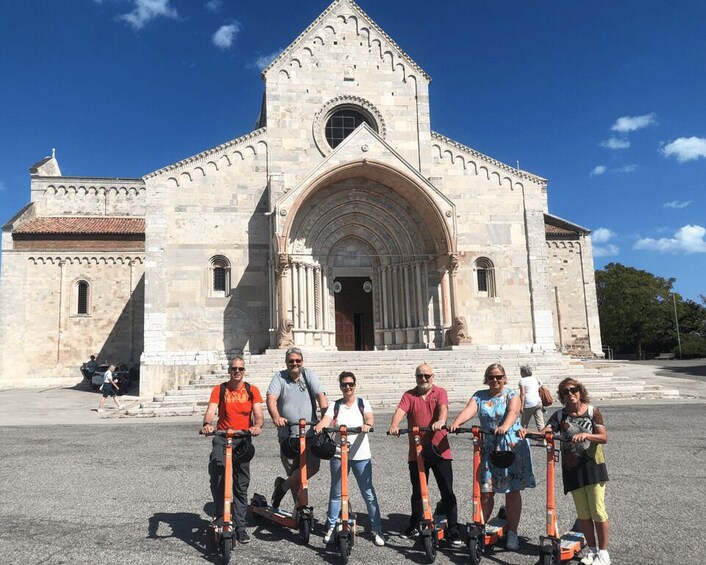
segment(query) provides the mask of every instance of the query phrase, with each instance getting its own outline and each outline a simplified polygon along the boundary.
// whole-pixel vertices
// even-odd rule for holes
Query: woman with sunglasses
[[[605,487],[608,477],[603,447],[609,437],[600,410],[592,406],[586,388],[577,379],[565,378],[560,382],[557,390],[558,398],[564,407],[553,414],[543,432],[548,431],[562,434],[567,441],[561,442],[562,464],[562,475],[565,494],[571,492],[576,508],[580,526],[588,545],[588,554],[582,558],[581,565],[610,565],[610,558],[608,552],[609,523],[605,505]]]
[[[494,432],[494,436],[485,435],[480,468],[481,500],[484,517],[489,519],[493,511],[495,493],[505,494],[505,501],[508,529],[506,544],[507,550],[519,550],[519,539],[517,533],[522,508],[521,491],[526,488],[535,488],[535,481],[528,442],[518,435],[521,429],[519,418],[521,406],[519,397],[515,390],[507,387],[506,371],[500,363],[493,363],[485,370],[484,383],[488,385],[488,389],[476,391],[463,409],[450,426],[450,431],[454,432],[457,428],[477,414],[479,418],[481,430]],[[497,449],[514,451],[514,460],[508,468],[495,467],[490,461],[490,454]]]
[[[338,400],[329,404],[326,413],[314,429],[318,434],[333,423],[333,427],[344,425],[350,428],[360,426],[362,434],[348,433],[349,453],[349,471],[352,470],[367,508],[374,544],[378,546],[384,546],[385,542],[382,532],[380,511],[372,479],[371,451],[367,432],[371,429],[374,423],[374,418],[371,406],[367,400],[355,396],[356,378],[351,371],[343,371],[339,376],[339,383],[343,396]],[[336,455],[330,460],[331,482],[327,520],[327,530],[323,540],[327,544],[332,540],[334,529],[341,507],[341,471],[340,448],[337,441]]]

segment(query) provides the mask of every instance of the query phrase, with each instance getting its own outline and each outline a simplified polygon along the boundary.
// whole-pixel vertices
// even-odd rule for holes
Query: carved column
[[[408,328],[412,327],[412,310],[411,306],[412,302],[412,290],[410,282],[409,271],[409,264],[405,264],[403,268],[404,280],[404,286],[406,318],[406,327]]]
[[[457,296],[458,292],[457,287],[457,280],[456,280],[459,264],[458,255],[454,253],[449,255],[449,265],[448,269],[449,275],[449,290],[450,316],[449,320],[452,322],[458,314],[457,309]]]
[[[291,301],[290,270],[289,256],[285,253],[279,253],[277,265],[277,286],[278,314],[277,327],[279,327],[286,318],[290,308]]]
[[[383,329],[389,329],[389,317],[388,313],[389,307],[389,299],[388,276],[388,267],[383,265],[380,269],[380,276],[381,280],[380,289],[383,319]]]
[[[421,270],[421,264],[418,260],[414,265],[415,269],[415,276],[416,284],[415,286],[417,302],[416,306],[417,316],[416,325],[421,328],[424,324],[424,306],[423,302],[424,292],[424,288]]]
[[[330,298],[329,294],[328,273],[328,267],[322,267],[322,286],[321,284],[322,292],[322,326],[324,331],[328,330],[329,324],[329,302]]]
[[[441,288],[441,300],[440,309],[441,319],[440,321],[442,326],[446,326],[450,325],[451,314],[450,295],[449,274],[447,269],[441,269],[439,270],[441,278],[440,284]]]
[[[309,265],[305,265],[306,281],[306,304],[307,308],[306,313],[306,325],[307,329],[313,329],[314,325],[314,286],[313,267]]]

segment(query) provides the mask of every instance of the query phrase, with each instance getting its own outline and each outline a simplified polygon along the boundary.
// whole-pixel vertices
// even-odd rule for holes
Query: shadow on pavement
[[[196,513],[157,513],[149,518],[148,539],[160,539],[175,538],[194,548],[202,555],[210,560],[215,561],[217,554],[210,549],[211,544],[209,522]],[[160,526],[165,525],[172,531],[169,533],[159,533]]]

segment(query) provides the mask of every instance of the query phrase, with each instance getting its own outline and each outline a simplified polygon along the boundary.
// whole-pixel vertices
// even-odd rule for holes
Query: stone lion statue
[[[446,345],[449,346],[459,345],[463,343],[471,343],[471,340],[468,336],[466,318],[463,316],[456,316],[450,328],[446,331],[445,336]]]
[[[286,318],[281,321],[277,331],[277,344],[278,348],[286,348],[290,347],[294,345],[293,329],[294,325],[291,319]]]

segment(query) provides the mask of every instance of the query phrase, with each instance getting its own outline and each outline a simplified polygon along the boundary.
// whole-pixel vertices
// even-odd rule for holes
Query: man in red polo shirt
[[[457,503],[453,488],[452,456],[448,438],[448,432],[441,428],[446,424],[448,412],[448,398],[446,390],[433,384],[434,376],[432,367],[427,364],[422,364],[415,370],[416,387],[405,392],[392,418],[389,430],[390,435],[399,436],[399,426],[403,418],[407,417],[408,427],[430,427],[435,431],[421,433],[422,446],[431,442],[438,456],[434,462],[425,460],[425,472],[428,478],[430,468],[433,472],[441,495],[441,502],[448,522],[447,537],[453,547],[462,547],[463,543],[459,536],[457,518]],[[412,488],[410,525],[404,533],[405,537],[416,537],[420,534],[419,527],[423,515],[416,454],[413,435],[409,433],[408,463]]]
[[[215,386],[212,390],[208,406],[203,421],[203,433],[212,433],[214,429],[212,423],[217,411],[218,415],[217,430],[248,430],[254,436],[260,435],[264,420],[261,394],[257,387],[245,384],[245,364],[242,357],[234,357],[229,364],[230,379],[225,385],[224,394],[221,394],[221,385]],[[247,507],[247,492],[250,480],[249,462],[238,461],[234,456],[233,461],[233,518],[236,528],[236,540],[241,543],[248,543],[251,539],[245,528],[245,518]],[[212,450],[209,461],[210,485],[216,511],[215,522],[222,519],[223,513],[225,461],[225,438],[214,435]],[[239,443],[251,438],[235,439],[233,449],[235,453]]]

